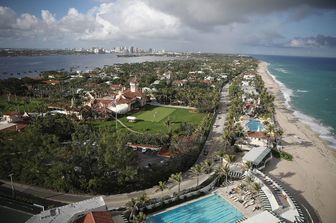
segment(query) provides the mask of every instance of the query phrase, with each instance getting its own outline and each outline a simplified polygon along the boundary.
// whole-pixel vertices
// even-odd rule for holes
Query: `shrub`
[[[281,153],[280,151],[280,156],[281,158],[286,160],[291,161],[293,160],[293,156],[290,154],[286,152],[282,151]]]

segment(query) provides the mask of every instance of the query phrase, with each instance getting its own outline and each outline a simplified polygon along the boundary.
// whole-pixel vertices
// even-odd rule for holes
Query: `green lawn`
[[[175,108],[171,108],[159,107],[148,106],[145,111],[133,114],[131,115],[141,119],[134,123],[128,123],[125,117],[120,120],[130,128],[136,131],[147,133],[160,133],[165,134],[169,132],[169,127],[164,123],[169,119],[171,123],[170,128],[174,130],[178,129],[181,123],[186,122],[198,125],[203,118],[206,114],[197,112],[192,110]],[[152,118],[155,111],[157,111],[155,118],[156,119]],[[159,111],[161,112],[159,116],[158,118]],[[142,117],[148,117],[146,119]]]
[[[134,115],[140,120],[154,122],[159,122],[164,119],[176,110],[177,109],[172,108],[160,107],[154,107],[150,106],[149,108],[144,111],[139,112]]]
[[[151,106],[146,106],[144,111],[142,111],[135,113],[129,115],[134,116],[142,120],[138,120],[136,123],[131,123],[127,121],[126,117],[120,118],[120,122],[121,121],[131,129],[139,132],[148,133],[156,133],[167,134],[169,131],[168,127],[165,123],[169,118],[172,130],[178,129],[181,123],[185,122],[193,124],[197,126],[206,115],[206,113],[199,113],[195,111],[186,109],[174,108],[157,107]],[[91,122],[95,127],[102,128],[115,128],[115,120],[107,121],[100,121],[96,120]],[[156,110],[157,113],[154,120],[153,115]],[[119,123],[118,128],[123,128]]]

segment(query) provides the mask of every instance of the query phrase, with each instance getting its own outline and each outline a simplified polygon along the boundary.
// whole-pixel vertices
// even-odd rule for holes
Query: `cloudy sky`
[[[75,47],[90,47],[95,46],[108,48],[121,45],[181,51],[231,53],[276,54],[287,55],[322,56],[331,56],[336,57],[336,0],[319,0],[0,0],[0,47],[58,48]]]

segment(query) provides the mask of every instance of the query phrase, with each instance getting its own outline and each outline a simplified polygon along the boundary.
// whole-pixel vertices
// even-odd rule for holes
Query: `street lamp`
[[[10,180],[11,178],[11,183],[12,195],[13,199],[15,196],[15,191],[13,183],[13,175],[14,175],[12,172],[10,175],[9,173]]]

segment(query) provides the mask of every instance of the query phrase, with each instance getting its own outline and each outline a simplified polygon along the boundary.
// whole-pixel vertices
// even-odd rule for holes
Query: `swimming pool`
[[[176,208],[168,211],[151,216],[147,219],[146,223],[233,223],[238,221],[244,218],[243,214],[239,211],[223,198],[216,194],[204,198],[196,201]]]
[[[264,126],[260,121],[255,119],[251,119],[246,125],[249,130],[249,131],[254,132],[259,132],[264,130]]]

